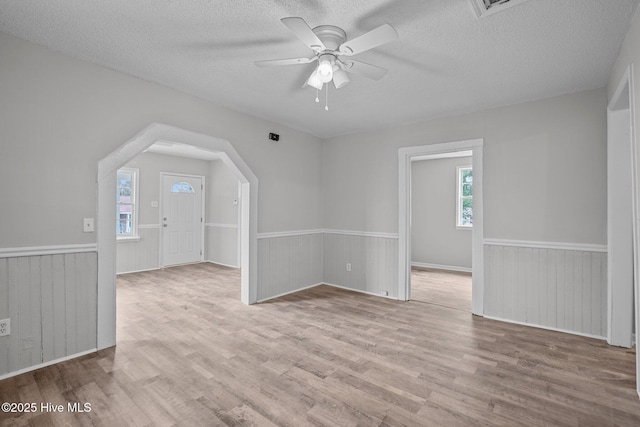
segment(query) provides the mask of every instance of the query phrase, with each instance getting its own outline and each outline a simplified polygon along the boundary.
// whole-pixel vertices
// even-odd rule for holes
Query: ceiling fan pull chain
[[[315,102],[318,103],[319,103],[319,89],[316,88],[316,95]]]
[[[329,109],[328,104],[328,100],[329,84],[326,85],[325,103],[325,110],[328,111]]]

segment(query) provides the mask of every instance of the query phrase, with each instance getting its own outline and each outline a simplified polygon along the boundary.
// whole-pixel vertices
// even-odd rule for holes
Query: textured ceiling
[[[258,1],[218,0],[3,0],[0,4],[0,30],[76,57],[177,89],[224,106],[296,128],[322,138],[383,128],[441,116],[446,116],[605,86],[638,0],[532,0],[479,19],[469,0],[322,0],[308,1],[284,0]],[[281,17],[302,16],[311,27],[324,24],[338,25],[352,38],[387,22],[395,27],[400,39],[353,58],[389,69],[389,73],[379,82],[352,75],[351,83],[339,90],[329,89],[329,112],[314,102],[315,89],[301,87],[315,66],[311,64],[259,69],[252,61],[308,56],[310,52],[280,21]]]

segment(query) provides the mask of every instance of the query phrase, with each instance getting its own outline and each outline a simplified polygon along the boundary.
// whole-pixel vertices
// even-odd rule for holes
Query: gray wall
[[[598,89],[459,116],[432,120],[380,131],[333,138],[322,145],[324,227],[330,229],[398,233],[398,148],[480,138],[484,138],[484,169],[485,237],[493,238],[578,243],[606,244],[606,90]]]
[[[458,229],[456,223],[457,185],[457,166],[470,166],[472,161],[471,156],[461,158],[424,160],[413,162],[411,168],[411,259],[413,265],[427,267],[465,269],[471,271],[471,229]]]
[[[236,112],[174,90],[95,65],[68,57],[6,34],[0,34],[0,53],[3,59],[0,68],[0,105],[2,154],[0,158],[0,180],[13,183],[0,189],[1,199],[12,201],[3,206],[0,224],[0,240],[2,247],[95,243],[95,233],[82,233],[82,218],[96,216],[96,179],[98,162],[151,123],[158,122],[225,139],[232,144],[260,181],[258,232],[265,232],[317,228],[321,227],[320,204],[320,169],[321,141],[317,138],[281,125]],[[276,131],[281,135],[279,143],[268,142],[268,133]],[[29,224],[29,227],[16,227],[16,224]]]

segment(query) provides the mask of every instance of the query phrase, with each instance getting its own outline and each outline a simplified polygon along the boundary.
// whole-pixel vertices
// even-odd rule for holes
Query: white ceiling
[[[177,89],[227,107],[299,129],[322,138],[377,129],[443,116],[452,115],[605,86],[638,0],[532,0],[479,19],[469,0],[281,0],[259,1],[218,0],[3,0],[0,4],[0,30],[76,57]],[[311,64],[258,69],[252,61],[307,56],[311,53],[280,21],[280,17],[301,16],[312,27],[328,23],[343,28],[351,39],[386,22],[394,26],[400,37],[395,41],[353,58],[390,69],[388,74],[378,82],[353,75],[349,84],[340,90],[329,89],[329,112],[314,102],[315,89],[301,87],[315,66]]]

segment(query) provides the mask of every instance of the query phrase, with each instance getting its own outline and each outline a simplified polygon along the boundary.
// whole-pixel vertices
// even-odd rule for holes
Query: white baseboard
[[[473,268],[461,267],[457,266],[445,265],[426,263],[416,262],[412,262],[411,265],[412,267],[429,268],[434,269],[454,271],[465,272],[471,273]]]
[[[602,340],[606,341],[606,337],[589,334],[563,329],[551,327],[530,323],[518,321],[496,317],[490,316],[485,314],[483,317],[487,319],[526,326],[558,332],[570,334],[575,335]]]
[[[130,274],[135,273],[145,272],[152,271],[160,270],[162,268],[158,267],[154,267],[156,268],[152,268],[136,270],[121,272],[117,272],[116,275]]]
[[[345,290],[361,293],[373,296],[385,298],[394,300],[398,300],[398,298],[387,295],[384,295],[371,292],[352,288],[347,287],[333,284],[324,282],[323,285],[326,285]]]
[[[257,303],[261,303],[267,301],[284,296],[292,294],[298,292],[316,287],[325,284],[323,283],[319,283],[311,285],[301,288],[297,289],[283,293],[263,299],[257,301]]]
[[[373,296],[385,298],[395,300],[399,300],[395,297],[389,296],[361,290],[351,288],[333,284],[325,282],[321,282],[316,284],[294,290],[286,292],[281,294],[257,301],[257,303],[263,302],[284,296],[312,288],[323,285],[329,286],[345,290],[361,293]]]
[[[241,268],[240,267],[235,265],[226,264],[211,260],[205,260],[204,262],[220,266],[232,268],[237,269]]]
[[[209,260],[205,260],[203,261],[199,261],[192,263],[175,265],[167,266],[165,268],[175,267],[183,265],[195,264],[203,262],[236,269],[239,269],[240,267],[232,265],[225,264]],[[136,270],[121,272],[117,272],[117,275],[129,274],[136,273],[161,270],[164,267],[154,267],[152,268]]]
[[[0,375],[0,381],[5,379],[26,373],[55,364],[63,362],[83,356],[93,353],[98,352],[97,347],[89,350],[73,354],[74,355],[67,356],[36,365],[35,365],[5,374]]]

